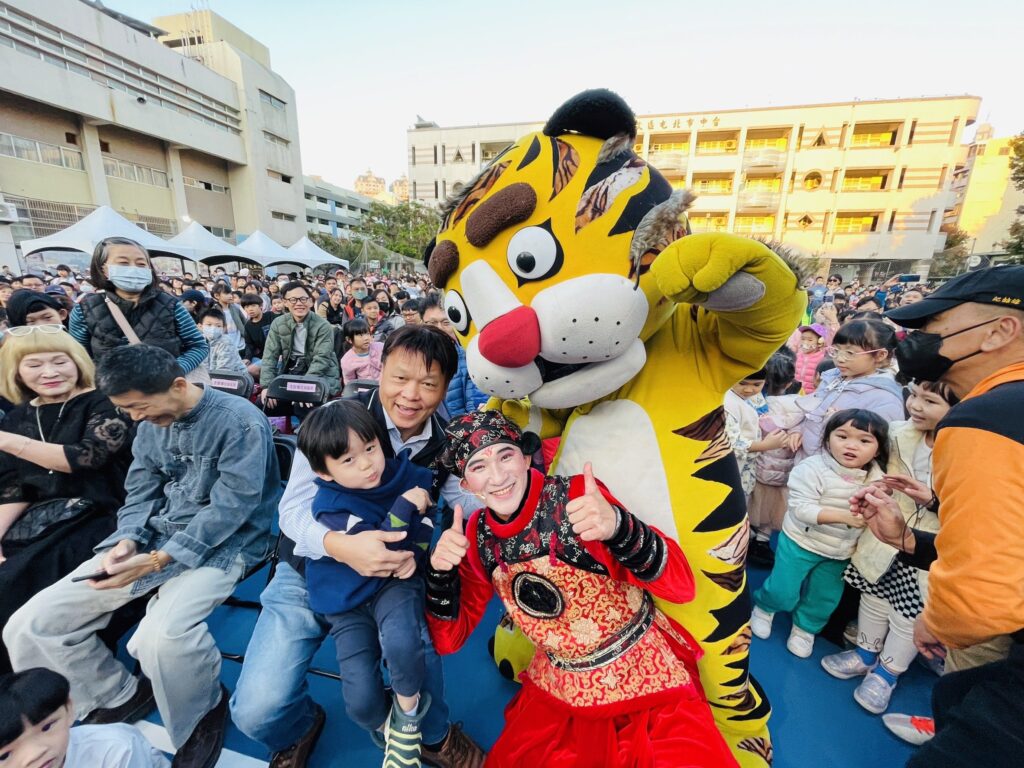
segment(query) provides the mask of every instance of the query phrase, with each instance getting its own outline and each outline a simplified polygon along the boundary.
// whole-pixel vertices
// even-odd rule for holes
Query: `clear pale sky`
[[[357,175],[370,167],[389,182],[406,171],[406,132],[418,114],[443,126],[545,119],[565,98],[587,87],[609,87],[622,94],[638,114],[966,93],[983,97],[978,122],[992,121],[999,136],[1024,131],[1024,95],[1022,65],[1024,4],[1018,0],[864,0],[840,5],[829,0],[736,1],[638,0],[631,2],[528,0],[496,2],[457,0],[202,0],[207,6],[269,47],[274,68],[297,92],[303,171],[350,189]],[[107,0],[107,5],[144,20],[188,10],[193,0]]]

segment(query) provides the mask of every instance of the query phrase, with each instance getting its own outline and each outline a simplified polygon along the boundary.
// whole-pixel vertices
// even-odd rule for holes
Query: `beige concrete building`
[[[368,169],[365,173],[356,178],[354,184],[354,190],[358,193],[367,197],[375,198],[386,191],[385,179],[374,175],[372,170]]]
[[[0,227],[0,261],[13,262],[11,242],[55,233],[104,203],[158,235],[172,236],[194,220],[233,243],[259,228],[286,246],[305,234],[302,180],[294,91],[271,70],[268,49],[210,11],[163,17],[152,26],[82,0],[1,0],[0,5],[0,193],[17,211],[17,223]]]
[[[1011,137],[993,138],[991,126],[979,126],[975,140],[968,148],[965,163],[953,179],[954,206],[947,214],[947,221],[965,231],[971,238],[969,246],[973,254],[997,260],[1006,253],[1001,244],[1007,237],[1010,226],[1018,216],[1017,210],[1024,205],[1024,192],[1017,190],[1010,178]]]
[[[403,176],[393,181],[389,188],[390,192],[394,195],[396,201],[400,203],[409,202],[409,182],[407,176]]]
[[[912,270],[926,272],[933,252],[942,248],[945,236],[940,230],[946,209],[955,205],[951,179],[966,155],[962,143],[965,128],[974,122],[981,100],[973,95],[678,113],[639,116],[636,151],[664,174],[673,186],[690,188],[700,196],[689,213],[693,231],[726,231],[772,238],[822,260],[821,270],[869,279]],[[460,189],[479,169],[519,136],[542,128],[542,122],[445,128],[421,119],[408,133],[410,199],[435,205]]]
[[[333,237],[351,239],[353,231],[360,227],[363,217],[369,210],[373,200],[352,190],[342,188],[328,182],[318,175],[303,177],[305,203],[306,226],[308,231],[329,235]]]

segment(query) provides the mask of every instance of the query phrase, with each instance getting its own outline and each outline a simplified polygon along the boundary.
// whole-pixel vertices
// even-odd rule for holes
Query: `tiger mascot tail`
[[[790,266],[761,242],[726,234],[690,234],[685,214],[693,195],[673,187],[634,152],[636,121],[631,109],[613,92],[598,90],[580,93],[557,110],[541,132],[525,136],[501,154],[443,208],[440,230],[424,255],[432,282],[445,291],[445,310],[466,351],[470,377],[504,413],[543,437],[562,436],[551,472],[567,475],[580,473],[586,461],[627,508],[680,543],[697,581],[696,599],[685,604],[659,605],[702,643],[701,680],[720,729],[742,766],[762,768],[771,762],[772,748],[767,726],[771,705],[748,669],[750,603],[745,568],[749,529],[737,466],[724,431],[723,396],[732,385],[761,366],[797,326],[807,301]],[[529,655],[503,627],[496,639],[519,664]]]

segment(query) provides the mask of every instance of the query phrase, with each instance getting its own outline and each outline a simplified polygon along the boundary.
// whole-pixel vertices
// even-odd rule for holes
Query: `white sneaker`
[[[787,641],[787,649],[793,654],[801,658],[807,658],[812,655],[815,635],[799,628],[794,625]]]
[[[875,672],[868,674],[854,692],[854,699],[866,710],[874,714],[881,714],[887,709],[895,686],[890,684]]]
[[[874,665],[867,665],[856,650],[848,650],[839,653],[828,655],[822,658],[821,665],[833,677],[843,680],[866,675],[874,669]]]
[[[752,633],[757,637],[761,639],[769,639],[771,632],[774,614],[764,611],[755,605],[753,608],[750,623]]]
[[[924,744],[933,738],[935,734],[934,719],[927,717],[893,713],[883,715],[882,719],[885,726],[896,736],[904,741],[917,746]]]

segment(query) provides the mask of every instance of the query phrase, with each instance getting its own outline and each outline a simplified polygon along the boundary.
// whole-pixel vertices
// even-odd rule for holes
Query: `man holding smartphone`
[[[214,765],[221,750],[228,717],[228,697],[219,679],[221,657],[204,621],[230,594],[246,570],[262,561],[268,551],[270,526],[280,494],[280,475],[267,419],[247,400],[189,383],[173,355],[160,348],[141,344],[116,348],[102,357],[97,374],[98,389],[139,424],[117,530],[96,547],[97,554],[61,580],[36,595],[11,617],[2,634],[16,672],[41,665],[67,676],[77,717],[87,724],[128,723],[146,716],[155,703],[175,748],[175,768],[203,768]],[[152,593],[146,614],[128,644],[128,652],[137,659],[149,680],[132,675],[97,636],[119,607]]]

